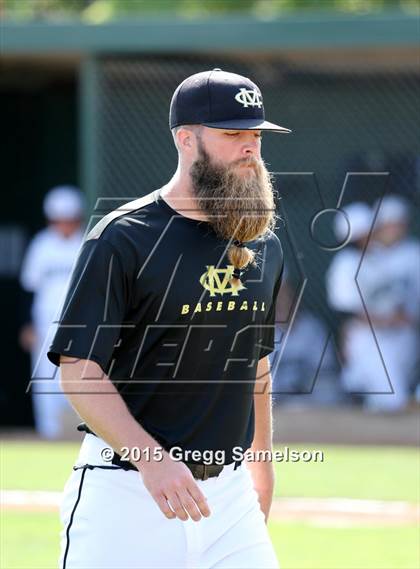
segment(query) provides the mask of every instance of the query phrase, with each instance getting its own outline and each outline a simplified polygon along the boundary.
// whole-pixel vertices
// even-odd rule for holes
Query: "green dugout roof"
[[[262,51],[284,49],[327,48],[353,48],[393,46],[414,46],[420,43],[420,21],[418,15],[411,15],[400,12],[386,12],[377,15],[349,16],[337,14],[301,14],[268,21],[255,20],[249,17],[228,17],[191,21],[164,18],[121,21],[98,25],[77,22],[63,23],[48,22],[32,23],[1,22],[1,54],[93,53],[170,52],[231,50],[252,51]]]

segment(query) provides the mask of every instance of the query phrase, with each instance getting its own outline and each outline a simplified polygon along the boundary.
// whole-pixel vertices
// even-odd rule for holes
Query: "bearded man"
[[[68,569],[119,568],[275,568],[279,565],[266,528],[273,493],[274,475],[273,464],[234,461],[232,449],[271,450],[272,441],[269,354],[274,348],[274,324],[275,304],[281,281],[284,260],[280,243],[274,232],[276,215],[272,182],[261,157],[261,131],[291,132],[265,120],[261,92],[250,79],[216,69],[191,76],[178,85],[171,102],[170,125],[179,157],[178,169],[167,185],[108,214],[88,234],[73,273],[58,329],[47,355],[60,368],[62,389],[84,421],[80,427],[86,434],[73,472],[66,485],[61,511],[63,525],[61,567]]]

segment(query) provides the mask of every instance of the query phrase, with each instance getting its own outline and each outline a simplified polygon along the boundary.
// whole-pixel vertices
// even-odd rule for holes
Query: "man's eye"
[[[240,134],[236,132],[234,133],[232,133],[226,132],[225,134],[228,136],[237,136]]]
[[[255,133],[255,137],[261,139],[262,139],[262,134],[260,133]]]

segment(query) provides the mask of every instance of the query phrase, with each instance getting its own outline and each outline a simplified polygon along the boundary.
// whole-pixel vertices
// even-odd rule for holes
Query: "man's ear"
[[[177,133],[177,138],[178,144],[180,149],[189,152],[193,148],[194,144],[193,140],[194,134],[192,131],[186,128],[181,128]]]

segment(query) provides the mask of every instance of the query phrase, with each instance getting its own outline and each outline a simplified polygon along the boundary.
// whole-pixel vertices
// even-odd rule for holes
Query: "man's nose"
[[[258,141],[255,139],[246,142],[243,147],[243,154],[248,157],[249,156],[253,156],[258,157],[259,153],[259,148]]]

